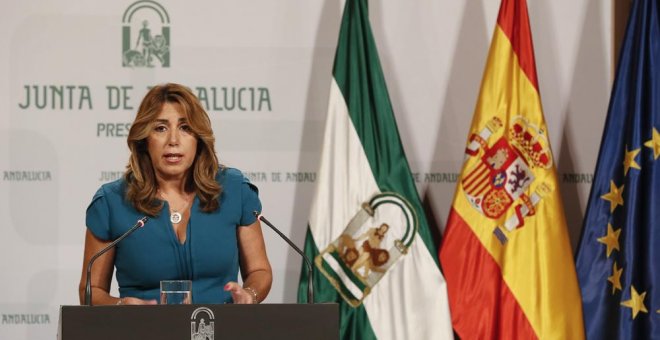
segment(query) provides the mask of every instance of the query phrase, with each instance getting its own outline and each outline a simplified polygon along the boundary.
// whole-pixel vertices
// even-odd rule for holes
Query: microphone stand
[[[263,222],[267,225],[273,230],[293,248],[297,253],[301,255],[307,267],[308,275],[307,300],[309,304],[314,304],[313,283],[313,270],[312,264],[308,257],[286,236],[281,232],[272,224],[264,217],[254,210],[254,214],[257,219]]]
[[[85,305],[90,306],[92,305],[91,301],[92,297],[91,282],[91,269],[93,264],[96,259],[105,253],[129,235],[139,228],[143,227],[149,217],[145,216],[138,220],[136,224],[123,234],[109,244],[103,249],[94,255],[90,260],[87,267],[86,275],[85,298]]]

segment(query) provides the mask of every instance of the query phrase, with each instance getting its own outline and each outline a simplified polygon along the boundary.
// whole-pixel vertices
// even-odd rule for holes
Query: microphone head
[[[256,211],[253,211],[254,216],[255,216],[258,220],[260,216],[260,212],[259,212],[255,210]]]
[[[138,220],[137,223],[137,224],[141,225],[139,226],[140,228],[144,226],[148,219],[148,217],[146,216],[144,216]]]

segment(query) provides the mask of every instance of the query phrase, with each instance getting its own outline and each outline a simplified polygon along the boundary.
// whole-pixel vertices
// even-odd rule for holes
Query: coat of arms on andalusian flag
[[[399,195],[392,193],[382,193],[374,196],[369,202],[365,202],[353,217],[339,237],[329,244],[315,259],[315,263],[318,268],[327,278],[344,299],[353,307],[360,305],[371,289],[383,276],[388,269],[393,266],[400,257],[406,254],[414,239],[418,223],[416,215],[409,202]]]
[[[494,232],[497,238],[503,243],[507,242],[507,233],[512,232],[524,225],[524,217],[534,215],[536,205],[549,189],[547,185],[541,183],[532,194],[528,196],[529,188],[535,179],[533,168],[549,169],[552,165],[552,158],[544,131],[530,124],[522,116],[517,116],[512,121],[507,133],[490,145],[489,138],[503,126],[498,118],[491,119],[480,132],[471,136],[466,152],[467,159],[481,155],[478,161],[460,181],[466,196],[472,207],[488,218],[496,220],[508,212],[510,207],[514,206],[514,210],[504,224],[495,228]]]

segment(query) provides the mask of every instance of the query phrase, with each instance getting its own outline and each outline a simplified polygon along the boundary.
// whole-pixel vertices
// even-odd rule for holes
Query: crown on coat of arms
[[[548,146],[549,144],[545,135],[541,130],[530,124],[523,117],[516,117],[513,122],[509,131],[509,136],[508,140],[510,144],[516,147],[521,153],[532,167],[548,168],[552,166],[552,157],[551,152]]]

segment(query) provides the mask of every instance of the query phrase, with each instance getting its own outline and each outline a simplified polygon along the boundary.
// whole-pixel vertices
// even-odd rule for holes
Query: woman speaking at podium
[[[238,170],[219,165],[214,148],[215,139],[208,116],[193,93],[186,87],[176,84],[164,84],[152,88],[145,96],[130,129],[127,141],[131,154],[123,179],[102,185],[93,198],[86,212],[86,231],[83,270],[79,289],[81,304],[84,300],[87,265],[93,256],[128,230],[143,216],[148,216],[148,222],[95,261],[91,269],[92,305],[121,304],[157,304],[161,280],[192,280],[192,303],[257,303],[263,300],[269,292],[272,281],[272,271],[266,253],[261,227],[253,212],[262,210],[257,190]],[[111,296],[109,292],[114,267],[119,288],[120,297]],[[239,269],[243,280],[243,286],[236,283]]]

